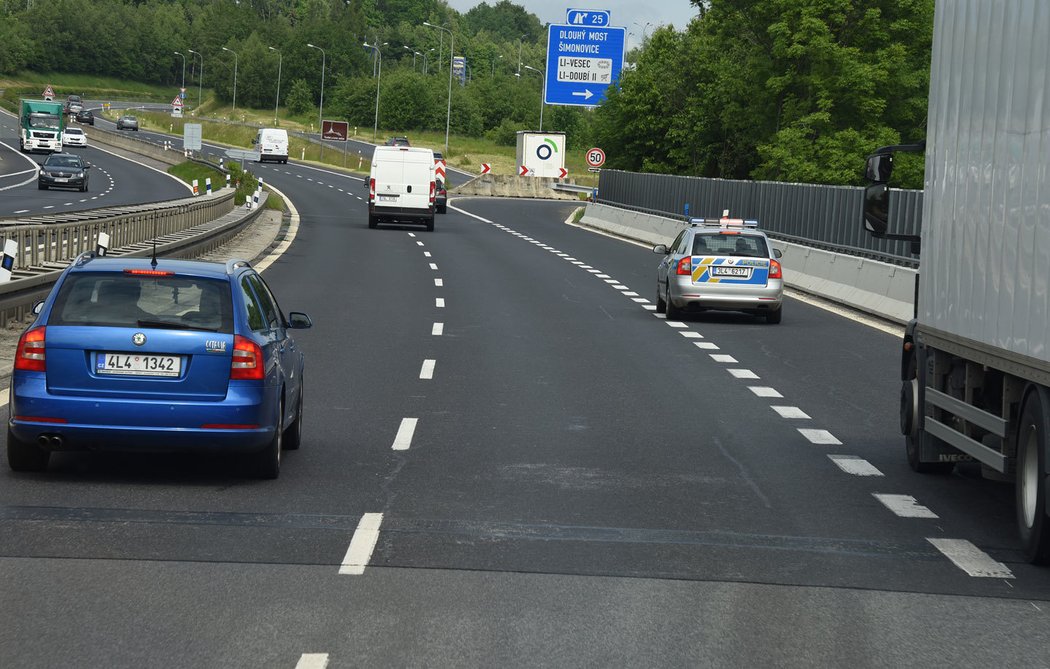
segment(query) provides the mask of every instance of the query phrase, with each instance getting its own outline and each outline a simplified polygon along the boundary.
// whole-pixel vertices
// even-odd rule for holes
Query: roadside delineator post
[[[4,243],[2,256],[0,256],[0,283],[5,283],[10,281],[14,266],[14,262],[17,255],[18,244],[15,240],[7,239]]]
[[[225,176],[226,182],[226,188],[230,188],[231,184],[231,176],[228,172]]]
[[[198,181],[197,179],[193,179],[192,182],[192,187],[193,195],[196,196],[199,194]]]
[[[208,177],[205,180],[205,185],[206,195],[210,196],[212,193],[212,186],[211,179],[212,178]]]

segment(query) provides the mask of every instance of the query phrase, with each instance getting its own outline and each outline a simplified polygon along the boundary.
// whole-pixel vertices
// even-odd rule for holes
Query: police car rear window
[[[692,255],[703,256],[707,255],[714,256],[753,257],[769,258],[769,253],[765,238],[757,235],[712,233],[694,235]]]

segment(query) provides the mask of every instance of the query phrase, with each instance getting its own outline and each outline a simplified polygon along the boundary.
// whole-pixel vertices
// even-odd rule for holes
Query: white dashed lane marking
[[[435,306],[438,308],[444,308],[445,306],[445,299],[443,298],[436,298],[435,301]]]
[[[443,334],[444,323],[439,322],[435,322],[432,327],[432,336],[442,336]]]
[[[729,369],[728,372],[734,377],[738,379],[758,379],[760,378],[756,373],[751,370],[747,369]]]
[[[972,577],[1013,579],[1014,575],[1007,566],[993,559],[970,542],[966,540],[941,538],[926,538],[929,542],[957,566]]]
[[[429,380],[433,379],[434,372],[436,364],[436,360],[430,359],[424,359],[419,376],[420,379],[425,380]]]
[[[443,287],[443,279],[439,278],[434,278],[434,283],[436,287]]]
[[[883,473],[864,459],[857,456],[849,455],[828,455],[829,459],[844,472],[855,476],[876,477],[882,477]]]
[[[402,420],[392,446],[392,450],[399,451],[409,450],[419,418],[411,418],[405,417]]]
[[[680,332],[681,335],[687,338],[692,339],[703,339],[703,337],[700,333],[693,331],[687,331],[689,330]]]
[[[433,263],[429,263],[430,270],[431,269],[436,271],[438,268],[437,264]]]
[[[694,344],[697,348],[707,350],[717,350],[720,348],[712,342],[708,342],[694,342]]]
[[[685,323],[678,321],[664,321],[667,325],[673,328],[687,328],[687,325]]]
[[[738,362],[733,356],[725,354],[710,354],[711,359],[716,362],[725,363],[732,363],[734,364]]]
[[[294,669],[326,669],[329,661],[329,655],[326,653],[304,653],[301,656]]]
[[[772,406],[771,408],[778,413],[781,417],[789,419],[810,419],[810,416],[797,407],[791,406]]]
[[[939,517],[934,513],[928,508],[919,504],[915,498],[908,495],[873,493],[873,496],[891,511],[900,517],[909,518],[926,518],[935,519]]]
[[[755,395],[760,397],[777,398],[783,397],[780,393],[773,388],[769,387],[749,386],[749,388]]]
[[[365,513],[360,520],[341,565],[338,573],[342,575],[359,575],[363,574],[378,540],[383,513]]]
[[[832,435],[829,431],[821,429],[816,429],[798,428],[798,431],[812,443],[819,445],[841,445],[842,442]]]

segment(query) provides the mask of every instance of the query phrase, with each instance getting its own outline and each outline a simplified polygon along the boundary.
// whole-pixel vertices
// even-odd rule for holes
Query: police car
[[[716,310],[741,311],[765,318],[768,323],[781,323],[782,315],[783,272],[780,261],[781,251],[773,248],[765,234],[759,230],[757,221],[729,218],[727,212],[719,219],[693,219],[669,246],[661,244],[654,247],[653,252],[664,256],[657,269],[657,313],[666,313],[668,319],[678,318],[685,310]]]

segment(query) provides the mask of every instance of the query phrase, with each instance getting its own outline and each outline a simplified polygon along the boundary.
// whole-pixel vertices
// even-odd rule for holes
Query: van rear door
[[[377,209],[388,208],[419,210],[427,211],[430,206],[430,185],[433,180],[433,161],[428,151],[399,150],[395,151],[377,151],[374,173],[376,198],[375,203]]]

